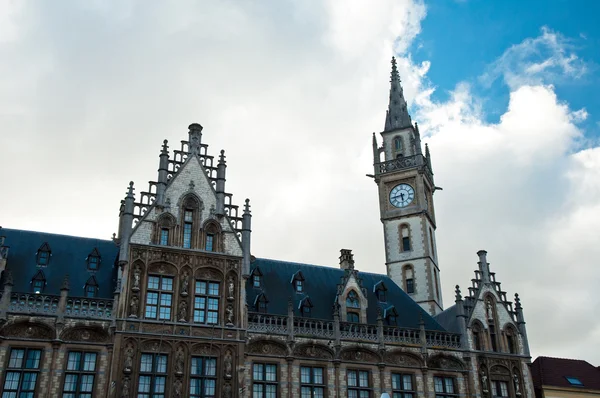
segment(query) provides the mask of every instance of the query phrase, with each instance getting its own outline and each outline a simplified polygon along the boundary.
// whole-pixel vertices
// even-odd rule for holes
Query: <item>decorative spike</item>
[[[397,68],[397,63],[395,57],[392,57],[392,63],[390,95],[389,100],[388,111],[386,114],[386,118],[384,131],[390,131],[401,128],[412,127],[412,122],[407,109],[407,104],[404,98],[401,82]]]
[[[226,163],[225,158],[226,158],[225,155],[225,151],[223,150],[220,151],[219,164],[224,164]]]
[[[250,208],[250,200],[247,198],[245,201],[244,210],[244,214],[249,214],[251,213]]]
[[[425,147],[425,155],[428,159],[430,156],[430,154],[428,145],[426,142]]]
[[[456,301],[462,301],[461,291],[459,285],[456,285],[455,290],[455,297]]]
[[[130,181],[127,193],[127,198],[134,198],[134,182],[132,181]]]
[[[515,309],[519,310],[522,309],[522,308],[519,296],[516,292],[515,295]]]
[[[168,148],[169,148],[167,144],[168,144],[168,140],[166,138],[163,142],[161,153],[162,154],[168,154]]]

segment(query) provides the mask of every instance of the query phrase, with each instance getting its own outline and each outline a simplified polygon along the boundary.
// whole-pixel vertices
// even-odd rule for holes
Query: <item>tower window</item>
[[[410,230],[408,226],[409,225],[402,225],[400,229],[401,235],[401,250],[402,252],[406,252],[411,251],[411,247]]]
[[[160,245],[168,245],[169,237],[169,229],[167,228],[162,228],[160,232]]]
[[[435,250],[434,241],[433,232],[432,228],[429,228],[430,245],[431,247],[432,257],[435,258]]]
[[[206,239],[205,250],[208,251],[213,251],[214,234],[208,234],[206,235]]]
[[[193,217],[193,211],[191,210],[185,210],[184,213],[184,222],[183,243],[183,247],[186,248],[191,248],[192,231]]]
[[[414,280],[413,278],[410,278],[406,279],[406,292],[409,294],[413,294],[414,292]]]
[[[395,137],[394,140],[394,147],[395,151],[401,151],[402,149],[402,138],[400,137]]]
[[[349,308],[360,308],[359,298],[358,297],[357,293],[353,290],[348,293],[346,300],[346,306]]]

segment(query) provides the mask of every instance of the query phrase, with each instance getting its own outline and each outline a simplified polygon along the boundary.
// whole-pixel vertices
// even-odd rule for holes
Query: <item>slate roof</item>
[[[314,306],[311,311],[311,318],[326,320],[333,320],[332,308],[337,295],[337,285],[341,283],[345,271],[339,268],[296,263],[260,258],[256,258],[251,264],[251,272],[258,267],[262,275],[262,288],[254,288],[251,277],[246,284],[247,301],[251,311],[256,311],[254,304],[259,294],[264,293],[268,300],[267,310],[269,314],[287,316],[288,297],[292,297],[296,316],[301,316],[299,305],[302,299],[308,296]],[[397,326],[405,328],[412,328],[419,329],[421,316],[424,321],[426,329],[444,331],[443,327],[416,303],[386,275],[363,272],[358,271],[358,276],[362,281],[362,285],[366,291],[368,300],[367,319],[369,324],[377,324],[377,308],[381,306],[382,312],[394,305],[398,313]],[[305,280],[303,293],[296,293],[292,281],[292,276],[300,270]],[[376,284],[382,280],[387,290],[386,303],[380,303],[373,289]]]
[[[112,299],[114,290],[114,274],[116,270],[115,263],[118,253],[118,247],[113,241],[54,234],[41,232],[7,229],[0,229],[0,234],[6,237],[4,244],[9,247],[7,259],[7,268],[11,271],[14,283],[13,292],[32,292],[31,280],[39,270],[43,271],[46,281],[46,285],[43,294],[58,295],[65,275],[69,274],[70,287],[69,296],[76,297],[85,297],[84,290],[86,282],[91,276],[95,276],[98,286],[98,298]],[[44,243],[48,244],[51,250],[50,260],[47,266],[41,268],[37,264],[37,251]],[[87,257],[96,248],[101,256],[101,261],[97,271],[89,271],[87,265]]]
[[[442,312],[436,315],[435,315],[434,319],[448,331],[456,333],[460,333],[460,328],[456,312],[457,309],[455,304]]]
[[[584,360],[567,359],[548,357],[539,357],[532,363],[532,375],[535,389],[539,389],[543,386],[550,386],[566,388],[576,388],[592,390],[600,390],[600,370]],[[567,377],[573,377],[579,379],[583,384],[583,386],[576,386],[568,382]]]

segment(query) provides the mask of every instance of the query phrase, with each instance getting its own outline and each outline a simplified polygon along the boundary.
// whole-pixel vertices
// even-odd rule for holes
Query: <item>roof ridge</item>
[[[338,267],[326,265],[314,264],[302,263],[294,261],[280,260],[270,258],[260,257],[255,257],[255,261],[258,260],[263,260],[284,263],[291,265],[297,265],[304,266],[317,267],[328,268],[338,270],[342,272],[345,271]],[[386,274],[378,273],[366,271],[362,271],[359,269],[355,269],[361,274],[365,274],[384,277],[390,279],[392,279]]]
[[[105,239],[93,237],[78,236],[74,235],[63,234],[51,232],[39,231],[22,229],[2,228],[0,232],[5,231],[32,233],[57,236],[60,237],[66,237],[79,239],[94,240],[105,242],[113,242],[112,239]]]

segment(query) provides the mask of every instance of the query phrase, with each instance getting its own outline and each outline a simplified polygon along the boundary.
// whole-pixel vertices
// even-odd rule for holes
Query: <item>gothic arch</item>
[[[253,341],[247,346],[246,351],[249,354],[263,355],[274,356],[284,356],[288,355],[288,349],[286,345],[282,342],[275,339],[258,339]]]
[[[41,322],[29,321],[23,321],[9,322],[0,329],[0,335],[6,337],[13,337],[22,338],[22,337],[39,339],[52,340],[56,338],[56,330],[52,327]]]
[[[105,343],[110,341],[110,334],[100,326],[87,326],[81,323],[79,323],[71,327],[67,328],[60,333],[60,339],[66,341],[70,341],[94,343]]]
[[[404,366],[423,367],[424,365],[422,358],[412,353],[405,351],[401,349],[398,349],[385,353],[384,358],[387,363],[394,365]]]
[[[203,267],[196,270],[194,274],[194,278],[199,279],[218,281],[221,282],[223,279],[223,272],[217,268],[211,267]]]
[[[144,353],[170,353],[173,349],[171,342],[164,340],[158,340],[154,339],[152,340],[146,340],[139,343],[140,351]]]
[[[478,319],[474,319],[471,323],[470,327],[469,327],[473,341],[473,349],[480,351],[486,349],[486,341],[485,337],[486,333],[486,329],[482,322]]]
[[[223,232],[221,224],[217,221],[215,219],[209,218],[202,227],[201,234],[201,248],[207,251],[219,252],[223,252]],[[211,240],[210,245],[212,246],[209,251],[209,237]]]
[[[464,363],[459,359],[452,356],[442,354],[438,354],[429,359],[428,364],[429,368],[445,369],[458,370],[462,370],[466,369]]]
[[[326,346],[321,344],[315,343],[305,343],[299,345],[294,348],[294,356],[299,357],[319,359],[324,359],[329,360],[334,358],[335,354],[333,350]]]
[[[153,273],[151,274],[156,274],[168,276],[174,276],[178,274],[177,268],[175,264],[162,260],[151,262],[148,266],[148,274]]]
[[[347,347],[341,351],[340,355],[342,360],[345,360],[359,362],[363,362],[378,363],[382,361],[381,356],[376,352],[368,348],[363,347],[355,345]]]

